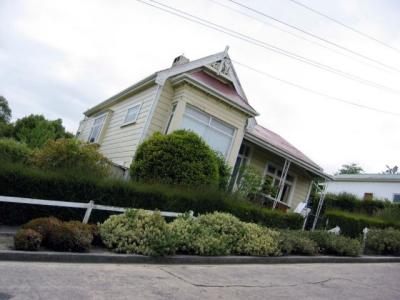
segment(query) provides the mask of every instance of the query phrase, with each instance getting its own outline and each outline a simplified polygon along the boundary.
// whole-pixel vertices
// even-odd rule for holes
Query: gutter
[[[299,159],[288,153],[262,140],[248,132],[245,132],[244,139],[246,139],[263,148],[265,148],[274,153],[280,156],[288,159],[305,169],[323,178],[324,179],[329,181],[333,179],[333,177],[325,173],[324,173],[322,169],[319,169],[312,165],[304,161]]]

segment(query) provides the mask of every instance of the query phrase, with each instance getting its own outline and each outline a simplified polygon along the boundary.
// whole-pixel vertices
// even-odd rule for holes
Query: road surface
[[[53,263],[0,262],[0,299],[69,299],[186,299],[293,299],[380,299],[400,299],[400,264],[300,264],[266,265],[189,265],[81,264]]]

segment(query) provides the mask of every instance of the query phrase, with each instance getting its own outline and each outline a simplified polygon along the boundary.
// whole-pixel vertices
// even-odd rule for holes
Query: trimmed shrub
[[[166,222],[159,212],[154,213],[150,213],[143,210],[127,210],[124,214],[112,216],[102,224],[100,226],[100,233],[104,244],[109,248],[119,253],[132,253],[153,256],[159,256],[172,253],[174,252],[174,238],[172,233]]]
[[[242,222],[231,214],[216,212],[215,213],[200,215],[196,220],[196,228],[192,234],[192,239],[190,242],[190,247],[197,255],[228,255],[233,253],[237,245],[237,242],[243,238],[245,234],[245,229]]]
[[[104,177],[110,174],[110,166],[109,162],[98,150],[98,145],[94,144],[83,143],[75,139],[60,139],[56,140],[48,140],[41,148],[36,150],[31,160],[32,164],[43,170],[67,170],[85,174],[89,174],[92,176]]]
[[[327,211],[325,214],[329,221],[330,226],[339,226],[343,234],[352,237],[357,237],[361,235],[362,231],[365,227],[370,228],[387,228],[389,227],[400,228],[400,223],[385,221],[381,219],[374,217],[369,217],[365,215],[349,213],[341,211]]]
[[[137,181],[150,182],[155,182],[193,186],[211,185],[218,186],[219,177],[218,172],[218,164],[216,156],[209,146],[196,134],[190,131],[180,130],[166,135],[156,133],[140,145],[136,151],[135,157],[131,165],[130,172],[131,178]]]
[[[26,144],[22,143],[10,138],[1,138],[0,141],[0,162],[25,163],[27,162],[32,152],[32,151]]]
[[[369,231],[367,237],[366,241],[365,248],[366,253],[370,254],[387,255],[400,255],[400,230],[396,230],[392,228],[382,230],[380,229],[374,229]]]
[[[214,256],[218,256],[234,254],[264,256],[279,254],[278,243],[278,233],[274,231],[255,224],[241,222],[238,218],[226,213],[214,212],[216,213],[201,215],[197,218],[185,216],[180,217],[173,221],[170,226],[176,237],[176,243],[177,251],[181,253],[190,254]]]
[[[39,249],[42,242],[42,235],[38,232],[34,230],[30,229],[20,229],[16,234],[14,237],[14,245],[16,250],[35,251]]]
[[[42,238],[42,242],[44,246],[48,246],[49,236],[52,230],[56,227],[60,226],[63,223],[58,219],[53,217],[49,217],[47,218],[40,218],[34,219],[30,221],[22,226],[22,229],[28,229],[33,230],[41,234]]]
[[[88,176],[80,176],[66,172],[42,171],[24,166],[12,164],[0,164],[0,191],[1,195],[80,202],[87,202],[92,199],[98,204],[166,211],[185,212],[191,210],[197,214],[218,211],[231,213],[243,221],[256,223],[272,228],[295,229],[301,228],[304,219],[301,215],[293,213],[284,213],[276,210],[272,210],[238,199],[227,193],[210,188],[196,189],[187,189],[155,184],[143,184],[135,182],[128,182],[121,180],[92,178]],[[83,219],[84,209],[71,209],[59,207],[50,207],[20,204],[0,203],[0,219],[3,224],[23,224],[34,218],[53,215],[65,220]],[[90,219],[93,222],[104,221],[110,214],[94,210]]]
[[[279,248],[283,255],[314,255],[318,254],[318,247],[317,243],[310,239],[307,233],[302,231],[281,231],[279,238]]]
[[[65,222],[53,227],[49,233],[47,247],[52,250],[58,251],[79,252],[85,252],[89,250],[93,239],[93,236],[88,226],[78,221],[72,221],[68,222]]]
[[[400,220],[400,204],[396,204],[392,203],[394,204],[387,205],[387,203],[384,209],[377,212],[375,216],[383,220],[391,222],[399,222]]]
[[[317,244],[319,248],[319,253],[324,254],[330,255],[347,256],[359,256],[361,253],[361,245],[358,239],[353,239],[340,235],[336,235],[332,233],[325,231],[315,231],[313,232],[309,232],[309,238]]]
[[[253,223],[243,223],[245,233],[242,237],[237,243],[235,249],[235,253],[244,255],[261,256],[272,256],[280,254],[279,245],[279,233],[270,229],[258,225]]]

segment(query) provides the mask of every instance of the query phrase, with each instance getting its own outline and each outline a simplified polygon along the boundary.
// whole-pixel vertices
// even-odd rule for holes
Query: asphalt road
[[[0,262],[0,299],[114,299],[247,299],[364,299],[400,299],[400,264],[313,264],[267,265],[134,265],[44,263]]]

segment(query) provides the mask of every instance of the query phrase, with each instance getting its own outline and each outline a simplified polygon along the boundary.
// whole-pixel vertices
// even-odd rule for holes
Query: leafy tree
[[[8,103],[7,99],[2,96],[0,96],[0,123],[9,123],[11,119],[11,110]]]
[[[246,198],[259,192],[261,188],[262,184],[263,177],[260,171],[254,167],[252,166],[245,166],[241,168],[240,172],[240,178],[237,190],[238,193],[245,198]]]
[[[384,172],[383,170],[383,174],[399,174],[399,169],[397,165],[393,166],[395,167],[391,167],[387,165],[386,166],[387,169]]]
[[[53,121],[45,119],[44,115],[35,115],[31,114],[16,121],[13,132],[13,137],[17,140],[25,143],[32,148],[40,148],[43,144],[49,140],[54,140],[62,138],[71,138],[74,136],[70,133],[66,132],[64,127],[62,125],[62,119],[53,120]]]
[[[0,96],[0,137],[10,137],[12,136],[13,126],[10,122],[11,118],[11,110],[9,106],[8,101],[2,96]]]
[[[96,176],[103,177],[110,174],[110,166],[109,162],[98,150],[98,145],[83,143],[75,139],[67,139],[52,140],[48,140],[40,149],[36,149],[31,159],[32,164],[44,170],[67,170],[71,172],[82,174],[87,174],[91,176]]]
[[[339,170],[338,174],[360,174],[364,171],[362,167],[355,163],[351,163],[349,164],[345,164],[341,166],[343,167]]]

